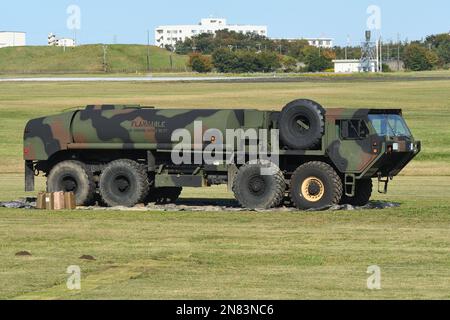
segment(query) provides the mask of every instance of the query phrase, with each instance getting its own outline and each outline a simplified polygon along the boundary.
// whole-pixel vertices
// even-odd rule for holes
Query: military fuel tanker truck
[[[57,115],[32,120],[26,125],[24,137],[25,183],[26,191],[34,191],[34,177],[42,173],[47,179],[48,192],[62,191],[75,193],[78,205],[92,205],[96,199],[109,206],[131,206],[148,202],[168,203],[176,201],[184,187],[205,187],[220,184],[227,184],[243,207],[251,209],[276,207],[288,198],[298,209],[313,209],[341,203],[361,206],[367,204],[372,194],[373,178],[378,179],[378,192],[387,193],[388,182],[402,170],[421,150],[421,142],[414,139],[402,116],[402,111],[398,109],[325,109],[314,101],[302,99],[291,102],[280,111],[263,111],[247,109],[161,109],[131,105],[93,105]],[[269,132],[265,137],[268,155],[278,154],[277,162],[251,158],[255,152],[248,139],[239,149],[234,147],[235,137],[227,135],[230,130],[241,131]],[[223,161],[205,162],[201,154],[215,146],[214,157],[223,154]],[[178,150],[183,134],[192,140],[184,140],[182,149]],[[269,163],[272,170],[269,175],[262,170]],[[177,158],[198,160],[179,162],[173,161]],[[270,140],[274,135],[279,141]]]

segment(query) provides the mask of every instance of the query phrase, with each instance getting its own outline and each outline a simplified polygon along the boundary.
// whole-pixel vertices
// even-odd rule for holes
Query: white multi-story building
[[[333,48],[334,44],[334,39],[332,38],[326,38],[320,37],[322,38],[274,38],[271,40],[285,40],[291,42],[300,40],[304,40],[308,41],[309,45],[312,46],[319,48],[324,48],[328,49]]]
[[[75,40],[70,38],[58,38],[52,33],[51,32],[48,36],[48,46],[70,47],[75,47],[76,45]]]
[[[306,38],[303,40],[307,40],[309,44],[309,45],[322,48],[333,48],[333,45],[334,39],[330,38]]]
[[[5,31],[0,31],[0,48],[7,47],[22,46],[26,46],[26,34],[25,32]]]
[[[214,34],[220,30],[226,30],[233,31],[244,34],[248,34],[252,33],[267,37],[267,26],[245,25],[228,25],[226,19],[207,18],[205,19],[201,19],[200,23],[196,25],[174,25],[160,26],[155,29],[155,45],[162,48],[168,45],[173,47],[179,41],[184,41],[197,35],[205,33]]]

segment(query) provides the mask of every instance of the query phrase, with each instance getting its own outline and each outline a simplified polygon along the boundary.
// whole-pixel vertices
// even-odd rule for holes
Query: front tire
[[[77,206],[88,206],[93,204],[96,190],[96,186],[92,172],[82,162],[70,160],[68,161],[64,161],[59,163],[52,168],[48,176],[47,183],[47,188],[48,192],[73,192],[75,195]]]
[[[373,184],[372,179],[363,179],[361,180],[357,180],[356,182],[355,195],[354,197],[348,197],[344,195],[341,200],[341,204],[349,204],[353,206],[361,207],[367,205],[371,197],[373,190]]]
[[[141,202],[142,202],[149,191],[149,179],[145,167],[132,160],[124,160],[112,161],[103,171],[100,178],[100,192],[103,200],[108,206],[113,207],[117,206],[132,207]]]
[[[295,206],[299,209],[305,210],[310,209],[317,209],[338,204],[342,197],[343,189],[342,181],[334,169],[329,165],[323,162],[308,162],[297,169],[291,177],[290,192],[291,199]]]
[[[283,199],[286,187],[286,183],[283,175],[280,169],[277,168],[272,174],[266,175],[261,175],[262,164],[248,164],[241,167],[234,180],[233,185],[233,190],[235,197],[242,206],[242,207],[250,209],[269,209],[278,206]]]

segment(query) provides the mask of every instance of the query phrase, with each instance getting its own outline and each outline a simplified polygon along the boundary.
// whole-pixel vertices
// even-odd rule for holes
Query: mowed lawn
[[[234,213],[154,212],[58,212],[0,209],[0,298],[17,299],[39,298],[50,299],[124,299],[229,298],[233,299],[266,298],[308,299],[349,298],[389,299],[406,298],[450,298],[450,152],[450,80],[420,81],[399,81],[377,82],[342,82],[231,84],[215,83],[64,83],[0,83],[0,200],[11,200],[23,195],[21,151],[22,132],[27,119],[54,113],[78,105],[109,103],[134,103],[164,107],[244,107],[266,109],[278,109],[291,100],[301,97],[317,100],[327,107],[402,107],[412,132],[424,142],[424,151],[402,176],[395,178],[388,195],[374,194],[374,199],[400,203],[400,208],[367,211],[271,213],[243,212]],[[82,272],[82,291],[69,291],[66,287],[66,268],[71,265],[80,265]],[[367,290],[367,267],[378,264],[382,273],[381,290]],[[182,197],[231,197],[223,187],[207,190],[185,190]],[[31,257],[16,257],[15,253],[25,250],[31,252]],[[81,255],[93,255],[96,261],[79,260]],[[38,187],[43,189],[43,179],[38,179]]]

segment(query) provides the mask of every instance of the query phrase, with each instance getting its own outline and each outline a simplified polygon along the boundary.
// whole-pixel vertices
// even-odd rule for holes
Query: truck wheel
[[[316,209],[332,205],[338,204],[341,199],[343,191],[342,181],[334,169],[328,164],[321,162],[309,162],[299,167],[294,173],[291,178],[290,193],[291,198],[295,206],[299,209]]]
[[[349,204],[353,206],[363,206],[367,205],[371,197],[373,189],[373,184],[372,179],[363,179],[361,180],[357,180],[356,182],[355,195],[354,197],[348,197],[344,194],[340,203],[343,204]]]
[[[283,175],[280,169],[278,169],[271,175],[261,175],[261,171],[262,165],[258,164],[248,164],[241,167],[235,177],[233,184],[233,191],[237,200],[244,208],[253,209],[267,209],[277,207],[283,199],[286,187],[286,183]]]
[[[147,195],[146,202],[149,203],[154,203],[162,205],[166,204],[175,203],[178,199],[181,194],[183,188],[179,187],[161,187],[163,188],[159,188],[151,189],[148,196]]]
[[[278,123],[281,141],[288,147],[292,149],[306,149],[311,148],[319,144],[324,133],[325,122],[324,119],[325,111],[323,107],[312,100],[300,99],[292,102],[285,106],[281,113]]]
[[[108,206],[112,207],[117,206],[132,207],[141,202],[142,202],[149,191],[149,179],[145,168],[134,161],[125,159],[112,161],[103,171],[100,178],[100,192],[103,200]]]
[[[82,206],[87,206],[93,204],[96,187],[92,172],[86,168],[86,167],[82,162],[70,160],[61,162],[54,166],[51,170],[47,180],[47,188],[48,192],[73,192],[75,195],[77,205]]]

